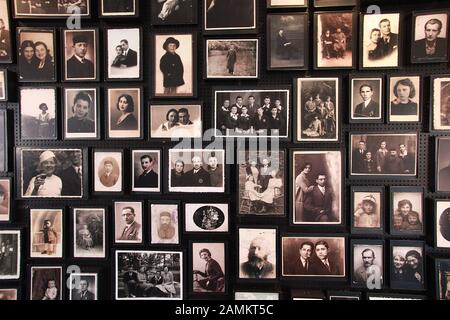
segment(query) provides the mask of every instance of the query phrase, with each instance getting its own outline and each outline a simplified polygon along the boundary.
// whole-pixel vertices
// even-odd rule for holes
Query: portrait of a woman
[[[416,88],[412,80],[408,78],[404,78],[397,81],[393,89],[393,93],[395,97],[391,102],[391,106],[390,115],[397,116],[418,115],[418,104],[411,99],[415,98],[417,93]]]
[[[112,120],[112,130],[122,130],[127,131],[134,130],[138,130],[138,122],[134,114],[135,108],[135,104],[132,96],[127,94],[123,94],[119,96],[117,102],[116,107],[120,114],[116,120]]]
[[[26,191],[24,196],[29,197],[60,197],[62,189],[62,180],[57,176],[55,174],[57,166],[57,160],[55,154],[51,151],[47,150],[42,153],[39,158],[38,175],[32,178]]]
[[[22,42],[19,51],[19,59],[18,63],[19,69],[19,79],[24,80],[32,79],[36,76],[35,71],[38,63],[38,59],[35,55],[35,46],[33,41],[27,40]]]
[[[381,37],[381,31],[377,28],[375,28],[371,30],[370,37],[370,42],[368,46],[367,47],[368,56],[369,60],[377,60],[383,58],[383,54],[381,50],[381,48],[379,44]]]
[[[36,69],[35,70],[35,79],[43,81],[50,81],[55,79],[54,70],[54,62],[47,45],[43,41],[39,41],[35,43],[35,54],[38,60]]]

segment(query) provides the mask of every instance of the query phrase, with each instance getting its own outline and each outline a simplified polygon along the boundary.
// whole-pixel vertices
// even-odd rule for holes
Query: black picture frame
[[[77,14],[77,11],[71,11],[71,13],[22,13],[19,12],[19,7],[17,2],[21,0],[13,0],[14,10],[14,18],[19,19],[61,19],[70,17],[75,16],[79,16],[82,18],[91,18],[91,0],[85,0],[86,6],[86,12]]]
[[[5,40],[4,44],[6,47],[6,55],[2,55],[0,58],[0,63],[12,63],[13,61],[13,47],[11,23],[11,10],[10,1],[8,0],[2,0],[0,1],[1,5],[0,6],[2,13],[0,17],[3,21],[5,25],[5,30],[9,31],[8,32],[8,36],[3,40]]]
[[[396,73],[395,75],[391,74],[387,75],[386,88],[386,93],[387,101],[386,105],[387,115],[387,121],[389,124],[394,123],[421,123],[423,115],[425,111],[425,104],[423,103],[424,99],[423,81],[423,77],[419,74],[410,74]],[[391,109],[392,105],[391,100],[391,96],[396,97],[395,93],[391,92],[392,80],[397,78],[397,83],[403,80],[407,79],[412,80],[409,78],[418,78],[419,83],[418,87],[414,86],[415,92],[415,96],[419,96],[417,99],[417,120],[413,119],[409,120],[401,120],[401,119],[394,121],[392,118]],[[399,116],[395,115],[395,117],[401,117],[401,115]],[[411,101],[411,97],[409,100]]]
[[[350,267],[351,265],[350,279],[351,287],[361,289],[372,291],[371,292],[384,289],[387,285],[386,262],[385,241],[380,239],[363,240],[359,239],[352,239],[350,246]],[[372,273],[369,277],[374,280],[373,281],[374,288],[369,288],[367,284],[365,285],[360,284],[356,279],[355,272],[356,274],[354,248],[359,245],[368,247],[366,248],[371,250],[375,253],[369,246],[381,247],[381,259],[382,261],[381,266],[378,266],[381,272],[381,278],[379,282],[375,281],[376,275],[375,271],[372,268]],[[375,254],[375,261],[380,259],[380,257]]]
[[[390,234],[393,236],[399,236],[412,238],[424,236],[426,232],[427,228],[427,221],[428,217],[426,215],[425,196],[424,187],[405,187],[391,186],[389,191],[390,195],[389,197],[390,201],[390,209],[389,213],[390,221]],[[396,209],[394,205],[394,193],[421,193],[421,201],[420,199],[421,208],[422,217],[419,212],[419,218],[421,218],[422,228],[423,229],[419,231],[405,230],[400,231],[396,230],[394,223],[394,217]],[[410,203],[412,198],[407,198]],[[413,205],[412,211],[416,211]]]
[[[227,235],[231,234],[232,230],[232,222],[230,213],[231,209],[230,205],[225,201],[221,202],[217,200],[214,200],[210,202],[184,202],[183,205],[182,212],[183,212],[181,220],[184,222],[182,230],[185,235],[193,235],[201,237],[205,237],[219,235]],[[198,231],[188,230],[188,222],[190,222],[190,217],[188,217],[188,206],[198,207],[196,210],[209,207],[215,207],[221,211],[224,215],[224,219],[221,225],[214,230],[210,229],[204,229],[196,223],[194,219],[196,211],[192,212],[192,223],[199,229]],[[223,210],[218,206],[225,207],[227,212],[222,212]],[[218,229],[225,229],[220,231],[215,231]],[[205,231],[200,231],[201,228]]]
[[[122,195],[125,193],[124,188],[124,149],[103,149],[97,148],[99,149],[91,149],[92,169],[92,186],[91,190],[92,194],[96,195],[115,196]],[[104,154],[111,153],[120,153],[121,155],[120,161],[121,161],[119,177],[121,177],[121,181],[119,186],[120,190],[116,190],[112,191],[108,190],[100,191],[96,190],[96,186],[95,182],[97,173],[95,162],[97,161],[95,157],[96,153],[100,153]],[[117,180],[116,184],[119,182]],[[116,185],[114,183],[113,187]]]
[[[351,213],[351,233],[353,234],[384,235],[385,225],[385,220],[384,218],[386,209],[385,200],[385,188],[382,186],[379,187],[375,186],[364,187],[352,186],[351,189]],[[380,226],[379,228],[365,227],[355,227],[356,222],[355,215],[356,202],[355,193],[380,193],[380,203],[376,203],[379,211],[379,222]],[[365,201],[362,198],[361,201]]]
[[[449,259],[445,259],[437,258],[439,259],[435,259],[434,263],[435,271],[435,276],[436,300],[449,300],[447,299],[449,298],[444,296],[445,292],[444,289],[448,290],[449,289],[447,284],[448,282],[444,285],[443,281],[449,277],[450,271],[450,261]],[[441,273],[445,271],[445,275]]]
[[[132,12],[120,11],[116,12],[106,13],[104,9],[104,0],[100,0],[98,3],[98,7],[99,17],[102,18],[106,19],[125,18],[134,18],[139,17],[140,1],[138,0],[131,0],[131,1],[133,5],[133,10]],[[116,2],[113,0],[108,0],[114,2]]]
[[[0,172],[4,173],[8,172],[9,166],[9,156],[8,129],[9,123],[8,118],[8,114],[7,109],[0,108],[0,125],[2,126],[2,130],[0,132],[0,157],[1,155],[0,162]]]
[[[450,194],[450,188],[447,187],[447,184],[445,187],[440,184],[442,180],[446,181],[446,178],[450,169],[448,168],[449,164],[443,164],[441,168],[440,163],[443,157],[441,155],[441,149],[447,150],[440,145],[445,141],[447,144],[450,143],[450,137],[445,136],[435,137],[435,159],[436,163],[435,168],[435,191],[440,194],[446,195]]]
[[[169,19],[170,15],[163,20],[159,17],[162,11],[160,7],[161,4],[156,5],[155,1],[150,2],[151,22],[152,26],[169,26],[192,25],[198,25],[198,13],[200,4],[199,1],[201,0],[191,0],[186,2],[189,8],[184,7],[186,4],[180,4],[183,6],[175,12],[175,18]],[[185,20],[179,21],[173,21],[177,19],[180,20],[180,16],[186,19]]]
[[[183,227],[184,223],[183,218],[181,201],[177,200],[148,200],[148,219],[149,239],[148,243],[152,246],[159,247],[159,246],[170,247],[178,247],[182,244],[183,236]],[[177,228],[176,232],[178,233],[177,238],[178,236],[178,241],[173,243],[153,242],[153,233],[154,229],[152,223],[152,205],[160,206],[164,206],[168,205],[177,206]]]
[[[291,9],[296,8],[294,9],[301,8],[307,8],[308,6],[308,0],[303,0],[304,4],[302,6],[301,4],[297,5],[293,4],[294,5],[279,5],[273,4],[272,5],[271,0],[267,0],[267,9]]]
[[[4,205],[2,204],[8,199],[8,211],[6,218],[1,216],[5,216],[5,213],[0,213],[0,228],[4,225],[8,225],[12,223],[16,217],[15,214],[16,210],[16,204],[14,200],[15,196],[13,182],[13,178],[9,177],[0,177],[0,188],[2,192],[0,199],[3,198],[3,199],[0,203],[0,212],[3,212]],[[3,184],[8,184],[8,190],[4,190]],[[9,197],[6,200],[6,194]]]
[[[445,214],[448,219],[449,216],[450,200],[439,200],[435,199],[433,209],[433,238],[432,236],[433,242],[433,247],[437,250],[447,253],[450,252],[450,242],[448,239],[448,225],[450,220],[442,219],[442,216]],[[443,231],[447,233],[444,238]],[[442,208],[447,208],[442,212]],[[446,225],[443,226],[444,222]]]
[[[450,83],[450,74],[441,74],[437,75],[430,75],[430,89],[431,87],[430,96],[431,103],[430,114],[430,118],[429,127],[431,133],[446,133],[450,132],[450,123],[447,125],[442,125],[442,113],[447,112],[445,120],[447,123],[450,116],[449,115],[450,111],[442,110],[442,104],[444,95],[442,91],[442,86],[439,90],[439,94],[435,91],[438,90],[437,85],[440,84],[442,85],[441,81],[442,82]],[[447,85],[444,86],[447,87]]]
[[[345,301],[354,300],[362,300],[362,296],[361,292],[341,291],[328,291],[327,294],[327,300],[331,300],[329,301],[336,300],[347,300]]]
[[[358,123],[384,123],[385,117],[385,93],[386,89],[385,84],[385,79],[384,75],[376,74],[368,74],[363,76],[359,74],[351,74],[349,77],[349,124]],[[355,91],[355,81],[379,81],[379,87],[377,88],[379,92],[378,100],[379,112],[379,117],[354,117],[355,112],[354,111],[355,103],[354,99]]]
[[[8,100],[8,92],[9,94],[8,88],[9,90],[8,81],[8,69],[4,68],[0,68],[0,86],[1,84],[0,91],[0,102],[7,102]]]
[[[33,300],[33,269],[51,269],[58,270],[59,276],[59,281],[60,287],[57,294],[58,299],[54,300],[61,300],[61,301],[65,299],[66,290],[63,289],[64,285],[65,276],[63,276],[63,272],[65,269],[65,265],[61,264],[54,265],[52,264],[36,263],[31,264],[27,265],[28,282],[29,286],[27,286],[27,299]],[[40,297],[39,300],[43,300]]]
[[[145,221],[146,211],[145,206],[145,202],[140,200],[126,200],[122,199],[113,202],[112,214],[112,219],[114,219],[113,238],[114,240],[111,242],[117,247],[138,247],[142,246],[147,243],[146,238],[147,234]],[[132,207],[135,205],[140,206],[141,212],[141,217],[140,228],[138,228],[137,233],[141,240],[121,240],[116,238],[117,233],[118,229],[117,220],[120,220],[121,218],[117,218],[118,214],[120,217],[121,213],[116,212],[120,205],[126,206],[121,210],[123,210],[127,207]],[[127,231],[124,228],[122,235]],[[135,222],[139,224],[139,221],[133,220]],[[127,230],[132,228],[131,225]],[[137,214],[135,212],[135,217]],[[126,226],[126,223],[123,224]]]
[[[26,248],[26,243],[24,233],[24,229],[12,226],[4,226],[0,223],[0,234],[17,235],[17,248],[13,249],[18,249],[17,252],[18,254],[15,262],[17,265],[17,270],[16,274],[4,275],[0,275],[0,278],[2,282],[2,287],[12,281],[14,282],[19,281],[23,276],[24,272],[23,267],[23,263],[26,259],[26,254],[25,256],[23,248]],[[3,274],[3,269],[2,272]]]
[[[339,4],[338,1],[346,1],[344,0],[331,0],[331,2],[330,4],[330,0],[314,0],[314,7],[317,8],[336,7],[345,6],[349,6],[349,7],[358,5],[357,4],[357,0],[347,0],[348,2],[352,2],[348,4],[347,3],[343,4]],[[329,2],[324,4],[322,3],[317,3],[321,1],[327,1]]]
[[[163,167],[164,161],[162,149],[154,148],[152,149],[132,149],[130,155],[131,153],[130,161],[132,162],[131,167],[130,181],[131,185],[131,193],[136,194],[162,194],[163,190],[163,182],[162,178],[163,174]],[[158,167],[158,188],[147,188],[150,189],[159,189],[157,190],[142,190],[146,188],[135,187],[135,161],[134,154],[137,153],[152,153],[150,154],[158,153],[157,165]],[[154,163],[154,158],[153,161]]]

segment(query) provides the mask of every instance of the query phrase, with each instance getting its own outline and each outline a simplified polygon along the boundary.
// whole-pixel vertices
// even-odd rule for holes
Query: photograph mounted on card
[[[73,220],[73,232],[72,236],[73,248],[73,257],[78,258],[87,259],[106,258],[106,210],[103,208],[72,208]]]
[[[107,72],[105,75],[106,80],[111,81],[122,81],[125,79],[130,81],[142,79],[141,63],[142,51],[142,41],[141,36],[142,30],[139,28],[123,28],[115,29],[111,28],[106,30],[106,46],[107,50],[106,67]]]
[[[434,218],[435,216],[434,227],[434,247],[437,249],[441,249],[450,250],[450,201],[446,200],[435,200],[435,211]]]
[[[0,124],[3,128],[0,132],[0,172],[7,172],[8,170],[8,127],[7,114],[7,110],[1,109],[0,110]]]
[[[380,240],[352,240],[351,243],[351,281],[352,287],[364,289],[379,290],[383,288],[386,276],[385,277],[384,241]]]
[[[132,150],[132,192],[141,192],[145,193],[150,192],[161,192],[161,174],[162,176],[161,154],[161,150]]]
[[[391,229],[390,234],[396,236],[421,236],[425,235],[425,220],[426,222],[424,199],[424,191],[422,187],[390,187],[390,197],[391,201],[390,208]]]
[[[450,163],[449,159],[450,153],[450,137],[436,137],[436,182],[436,192],[445,193],[450,193]]]
[[[432,91],[431,96],[432,104],[430,126],[430,130],[434,132],[450,132],[450,75],[440,75],[438,76],[431,76],[431,85]]]
[[[94,165],[92,174],[94,181],[94,193],[123,193],[123,150],[110,151],[94,150],[93,154],[94,156]]]
[[[28,18],[33,19],[40,18],[38,19],[47,18],[67,18],[77,14],[83,18],[90,17],[91,13],[90,12],[91,0],[72,0],[66,1],[62,0],[54,1],[36,1],[14,0],[14,18],[18,18],[23,19]]]
[[[99,43],[98,30],[96,29],[81,29],[77,30],[63,30],[62,41],[64,45],[63,54],[64,67],[63,80],[66,81],[95,81],[99,80],[98,63],[98,51],[97,47]]]
[[[384,228],[384,214],[385,210],[384,197],[384,187],[361,187],[353,186],[351,189],[351,201],[353,213],[351,220],[351,231],[355,234],[383,234]]]
[[[0,69],[0,102],[4,102],[8,101],[8,70],[6,69]]]
[[[11,34],[10,13],[10,9],[9,11],[10,6],[8,0],[0,0],[0,35],[1,33],[0,40],[0,63],[12,63],[12,54],[13,56],[12,49]]]
[[[64,233],[63,209],[30,209],[30,258],[63,258],[63,254],[64,250],[63,245],[65,236]]]
[[[11,217],[12,207],[11,209],[13,195],[14,193],[12,187],[12,179],[10,178],[0,178],[0,224],[4,222],[6,222],[6,223],[11,221]]]
[[[180,204],[176,202],[158,202],[150,201],[150,214],[151,236],[150,244],[155,245],[176,245],[180,244],[180,213],[179,215]]]
[[[160,26],[179,25],[190,25],[197,24],[198,16],[197,16],[199,4],[199,0],[185,0],[181,1],[163,0],[150,0],[151,24],[154,25]]]
[[[15,301],[20,300],[20,293],[19,288],[11,288],[11,289],[7,287],[8,288],[1,287],[0,290],[0,301]]]
[[[233,33],[252,33],[256,32],[257,20],[257,0],[203,0],[203,15],[204,19],[203,24],[203,29],[205,33],[217,33],[221,34],[226,33],[230,34]]]
[[[204,203],[200,204],[190,203],[186,203],[184,208],[185,220],[185,233],[225,233],[229,232],[229,205],[225,203]]]
[[[450,300],[450,259],[435,259],[435,268],[436,290],[436,300]]]
[[[89,301],[98,300],[98,274],[96,273],[93,274],[89,273],[71,273],[69,277],[70,288],[69,300],[80,301]]]
[[[400,240],[396,241],[392,240],[390,243],[390,286],[392,289],[403,290],[415,290],[417,291],[426,289],[426,271],[425,266],[426,262],[425,255],[425,249],[424,242],[418,241],[412,241]]]
[[[0,261],[0,280],[16,280],[20,279],[21,273],[21,253],[22,255],[21,247],[22,249],[21,230],[0,230],[0,240],[2,253]]]
[[[125,18],[129,17],[132,18],[138,16],[139,4],[139,0],[99,0],[100,7],[99,14],[100,12],[100,17],[105,18],[114,18],[118,17]]]
[[[388,81],[389,95],[388,122],[400,122],[404,123],[409,122],[419,122],[421,117],[422,92],[421,77],[419,76],[389,76]]]
[[[384,79],[378,76],[363,78],[350,76],[350,117],[349,119],[350,123],[382,123],[384,118]]]
[[[116,244],[139,244],[143,243],[143,202],[114,202],[114,211],[115,241]]]
[[[30,300],[35,300],[39,301],[46,300],[63,300],[64,291],[63,282],[63,268],[60,266],[32,266],[30,269],[30,282],[29,284]]]
[[[308,7],[308,0],[267,0],[267,8],[270,9],[278,9],[297,8],[304,8]]]
[[[191,293],[195,295],[209,296],[226,294],[228,291],[227,275],[228,271],[227,264],[227,244],[224,242],[191,242],[191,265],[190,271],[192,272],[191,277]]]

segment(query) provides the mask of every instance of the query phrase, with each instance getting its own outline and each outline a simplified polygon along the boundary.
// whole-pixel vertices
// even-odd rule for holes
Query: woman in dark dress
[[[415,87],[413,83],[408,77],[397,82],[394,87],[394,94],[396,98],[391,103],[391,115],[399,116],[408,115],[418,115],[418,104],[411,100],[416,96],[416,91]]]
[[[423,264],[421,255],[418,251],[414,250],[409,250],[404,258],[406,259],[405,276],[404,281],[413,286],[419,288],[423,286],[424,279],[423,268]]]
[[[118,118],[113,124],[113,130],[138,130],[138,122],[136,118],[133,113],[135,108],[133,99],[130,95],[126,94],[122,94],[118,99],[117,106],[116,104],[117,109],[122,113]]]
[[[19,69],[19,76],[21,80],[33,80],[36,75],[36,70],[38,62],[37,56],[36,58],[35,53],[35,46],[33,41],[26,40],[22,42],[20,48],[19,59],[18,63]]]
[[[367,47],[368,57],[369,60],[378,60],[382,58],[383,58],[383,53],[379,44],[379,43],[381,39],[381,33],[380,29],[375,28],[371,30],[370,39],[370,43]]]
[[[36,71],[35,69],[36,75],[34,80],[51,81],[55,79],[54,70],[55,72],[53,59],[47,45],[43,42],[39,41],[35,43],[35,54],[38,60]]]
[[[162,57],[160,61],[160,69],[163,74],[163,78],[164,94],[171,95],[177,94],[177,88],[185,84],[183,77],[184,73],[184,69],[182,61],[180,57],[176,52],[180,45],[180,42],[172,37],[168,37],[163,45],[163,47],[166,52]]]

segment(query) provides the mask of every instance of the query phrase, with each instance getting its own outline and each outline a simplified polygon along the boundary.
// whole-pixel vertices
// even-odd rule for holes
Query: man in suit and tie
[[[415,41],[413,47],[413,59],[416,59],[420,61],[428,61],[432,60],[441,61],[445,61],[447,57],[447,43],[448,39],[440,37],[439,36],[441,33],[443,26],[442,22],[438,19],[433,18],[428,21],[425,25],[425,38]]]
[[[143,155],[140,159],[143,172],[142,173],[137,179],[135,183],[135,188],[158,188],[159,184],[159,180],[158,175],[153,169],[153,167],[155,163],[154,159],[149,155]]]
[[[71,159],[72,165],[66,169],[61,172],[60,177],[62,181],[62,189],[61,196],[71,197],[82,196],[82,175],[83,177],[82,168],[82,154],[78,151],[74,151],[71,155]]]
[[[355,109],[353,117],[356,118],[380,118],[380,104],[372,99],[374,93],[372,85],[368,84],[363,84],[360,88],[360,94],[363,102],[357,105]]]
[[[311,268],[311,274],[316,275],[339,275],[341,274],[339,266],[333,261],[329,257],[329,244],[325,241],[318,241],[315,245],[315,251],[317,259],[312,263]]]
[[[186,173],[184,178],[186,183],[185,186],[194,187],[210,187],[211,185],[211,181],[210,174],[202,167],[203,163],[201,157],[195,155],[192,159],[193,169],[189,171]]]
[[[326,186],[327,178],[325,174],[319,174],[316,180],[316,184],[311,192],[307,196],[304,205],[304,214],[305,222],[331,222],[336,220],[333,213],[333,195],[331,190]]]
[[[93,62],[86,58],[88,52],[89,42],[85,32],[78,32],[73,35],[73,54],[71,58],[67,60],[66,69],[66,78],[69,79],[87,79],[87,80],[96,78],[95,71],[95,66]]]
[[[365,141],[361,140],[358,145],[358,149],[353,150],[352,155],[351,164],[352,162],[352,172],[355,173],[363,173],[364,171],[364,161],[366,157],[367,150]]]
[[[137,52],[129,48],[129,44],[128,40],[124,39],[119,42],[122,47],[124,59],[121,64],[127,67],[133,67],[138,65],[138,56]]]
[[[311,262],[311,256],[314,249],[314,243],[308,241],[301,243],[299,250],[299,257],[295,261],[288,263],[284,271],[285,275],[306,275],[310,274]]]
[[[386,19],[384,19],[380,21],[379,25],[381,33],[381,38],[379,41],[379,43],[381,50],[380,50],[383,57],[385,57],[391,54],[396,50],[398,49],[399,42],[399,38],[397,34],[391,32],[391,24],[390,20]]]
[[[80,279],[79,284],[80,288],[78,289],[74,289],[72,292],[72,300],[96,300],[95,294],[89,291],[89,283],[87,279]]]
[[[406,174],[414,174],[416,170],[415,169],[415,155],[408,152],[407,148],[405,144],[400,144],[399,146],[400,150],[399,154],[399,158],[401,161],[401,173]]]
[[[118,181],[118,175],[113,172],[114,166],[113,162],[110,160],[105,160],[104,163],[104,171],[102,175],[100,177],[100,181],[105,187],[110,188],[114,186]]]
[[[134,208],[130,207],[126,207],[122,209],[122,215],[121,213],[122,218],[126,224],[122,231],[121,236],[116,240],[123,241],[132,241],[139,242],[140,240],[140,234],[141,226],[138,222],[134,221],[136,216]]]
[[[252,119],[256,116],[259,106],[260,105],[256,104],[256,100],[254,96],[252,95],[248,97],[248,102],[247,106],[248,110],[248,113]]]

